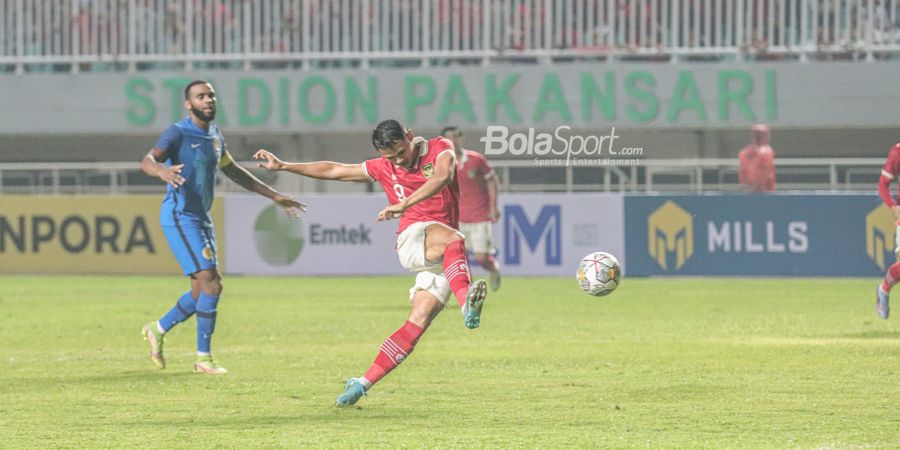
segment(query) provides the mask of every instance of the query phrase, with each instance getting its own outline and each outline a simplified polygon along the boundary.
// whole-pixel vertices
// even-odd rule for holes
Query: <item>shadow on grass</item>
[[[149,369],[145,370],[132,370],[120,372],[106,372],[99,374],[82,376],[57,373],[31,377],[17,377],[15,383],[0,383],[0,393],[29,392],[49,388],[87,386],[154,383],[164,380],[180,380],[190,377],[199,377],[201,376],[189,371],[165,371]]]
[[[262,415],[235,415],[227,417],[214,417],[210,416],[192,417],[183,421],[173,421],[171,417],[159,420],[139,420],[118,422],[121,426],[146,427],[159,427],[173,431],[173,428],[183,428],[187,430],[196,430],[198,426],[210,429],[221,428],[233,428],[237,426],[242,429],[253,429],[269,426],[296,425],[300,424],[307,426],[312,423],[327,424],[346,424],[348,419],[357,419],[363,417],[370,423],[382,423],[389,424],[408,419],[410,411],[403,409],[362,408],[358,407],[346,408],[339,408],[329,404],[305,404],[293,412],[279,415],[268,414]]]
[[[853,333],[847,333],[834,336],[835,337],[853,339],[896,339],[900,338],[900,331],[876,330],[868,330],[863,332]]]

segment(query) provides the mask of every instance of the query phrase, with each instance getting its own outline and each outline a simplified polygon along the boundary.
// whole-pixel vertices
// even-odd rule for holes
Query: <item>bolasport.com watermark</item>
[[[624,146],[620,140],[621,136],[617,135],[615,127],[611,127],[608,134],[577,134],[572,132],[572,127],[565,125],[558,126],[552,133],[537,131],[533,128],[528,128],[527,132],[511,133],[508,127],[500,125],[487,126],[485,136],[480,139],[484,146],[484,155],[489,156],[508,156],[533,158],[535,165],[542,166],[622,166],[639,165],[644,157],[643,147]]]

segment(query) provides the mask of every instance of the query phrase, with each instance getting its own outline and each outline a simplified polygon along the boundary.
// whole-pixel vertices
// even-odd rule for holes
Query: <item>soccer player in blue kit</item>
[[[221,275],[217,268],[216,243],[213,225],[209,212],[212,206],[218,169],[242,187],[271,199],[293,217],[305,209],[305,205],[269,187],[233,161],[227,150],[223,136],[213,121],[216,113],[216,95],[212,85],[205,81],[196,80],[189,83],[184,91],[185,100],[184,105],[189,112],[188,117],[168,127],[140,164],[146,175],[159,178],[167,184],[167,192],[160,211],[160,220],[165,236],[185,275],[190,277],[191,289],[184,293],[170,310],[157,321],[149,323],[142,328],[142,336],[149,342],[153,364],[160,369],[165,368],[166,362],[163,352],[164,335],[174,327],[196,313],[197,319],[197,359],[194,365],[194,372],[210,374],[228,373],[226,369],[217,364],[211,356],[210,341],[215,327],[217,307],[222,290]]]

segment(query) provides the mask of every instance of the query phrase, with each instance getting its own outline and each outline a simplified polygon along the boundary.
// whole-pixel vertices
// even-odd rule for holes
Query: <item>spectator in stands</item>
[[[164,19],[165,31],[168,40],[169,54],[183,54],[186,49],[184,46],[185,38],[185,22],[183,12],[181,6],[178,2],[172,2],[166,7]]]
[[[770,134],[770,128],[763,124],[756,124],[751,127],[751,143],[739,152],[739,181],[744,190],[748,192],[770,192],[775,190],[775,181],[774,150],[769,146]]]

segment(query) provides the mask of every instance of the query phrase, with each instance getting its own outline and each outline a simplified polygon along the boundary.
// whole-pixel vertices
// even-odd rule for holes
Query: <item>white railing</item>
[[[899,0],[402,0],[392,1],[370,0],[0,0],[0,63],[21,72],[33,65],[62,64],[75,71],[94,63],[121,63],[132,69],[163,62],[181,63],[189,70],[194,63],[251,68],[294,63],[304,66],[319,60],[356,61],[364,67],[373,60],[415,59],[427,64],[433,61],[511,59],[550,61],[558,57],[623,57],[674,60],[680,57],[722,56],[802,59],[819,55],[874,59],[875,53],[900,51]]]
[[[536,166],[534,161],[491,160],[491,164],[498,173],[501,181],[501,189],[505,192],[722,192],[741,190],[737,181],[738,163],[735,159],[646,159],[636,165],[583,167],[575,166]],[[162,183],[143,174],[138,163],[0,163],[0,195],[20,194],[29,195],[114,195],[148,193],[162,193],[165,188]],[[780,158],[776,160],[778,190],[820,190],[841,191],[874,190],[884,161],[880,158]],[[287,192],[304,193],[303,177],[280,173],[256,172],[268,182]],[[239,192],[244,190],[222,175],[218,192]],[[368,185],[370,191],[380,192],[380,186]],[[243,166],[253,168],[255,162],[243,162]]]

